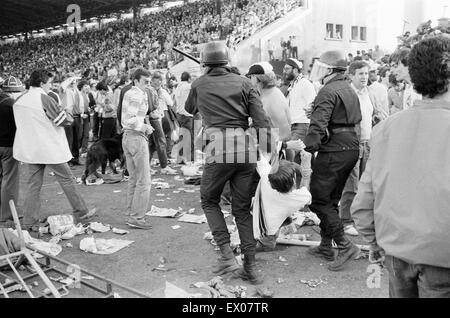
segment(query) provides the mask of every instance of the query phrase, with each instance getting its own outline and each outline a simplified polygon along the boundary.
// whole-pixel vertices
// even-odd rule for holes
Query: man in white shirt
[[[307,134],[309,126],[310,120],[305,113],[312,108],[312,104],[316,96],[316,91],[313,84],[306,78],[302,74],[303,63],[293,58],[287,59],[284,67],[283,74],[290,83],[287,98],[291,114],[291,124],[292,140],[296,140],[300,139],[303,141]],[[295,156],[295,161],[300,164],[300,157],[297,152]],[[294,155],[291,153],[288,159],[294,159]]]
[[[389,113],[388,90],[386,86],[378,81],[377,71],[372,69],[369,73],[369,78],[371,82],[370,86],[368,86],[369,92],[371,96],[374,103],[374,108],[379,112],[382,117],[381,119],[387,118]]]
[[[369,94],[369,90],[367,86],[369,77],[369,65],[364,61],[355,61],[350,64],[348,72],[351,80],[351,86],[355,91],[357,93],[360,104],[362,119],[360,123],[360,150],[359,159],[347,180],[344,188],[340,202],[340,215],[344,228],[344,232],[348,235],[358,236],[358,233],[354,226],[353,221],[351,217],[350,208],[356,195],[358,188],[358,184],[360,177],[364,171],[369,155],[369,147],[368,142],[370,138],[372,130],[372,119],[374,112],[374,107]]]
[[[183,72],[181,76],[181,82],[174,91],[174,95],[176,110],[177,119],[180,125],[180,140],[179,145],[181,145],[183,150],[182,155],[180,155],[179,150],[177,152],[177,156],[179,155],[182,156],[181,162],[188,161],[194,161],[194,124],[193,115],[188,113],[185,109],[185,103],[191,89],[191,75],[187,72]],[[186,142],[185,138],[190,138],[190,142]]]
[[[155,89],[158,96],[158,110],[161,114],[161,122],[162,126],[166,139],[166,150],[167,158],[170,158],[173,146],[172,133],[174,129],[174,121],[177,119],[172,117],[173,113],[168,107],[172,107],[174,105],[171,97],[167,91],[162,87],[163,76],[160,72],[156,72],[152,75],[151,82],[151,86]],[[176,174],[176,171],[168,166],[161,170],[161,174]]]

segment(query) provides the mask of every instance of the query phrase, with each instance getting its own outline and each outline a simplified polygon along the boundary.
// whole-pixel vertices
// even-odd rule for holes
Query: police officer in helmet
[[[311,74],[311,81],[321,81],[324,86],[318,93],[314,103],[309,130],[304,142],[306,146],[306,150],[312,153],[319,152],[314,161],[310,187],[310,191],[312,195],[312,203],[309,208],[317,214],[321,221],[320,225],[321,231],[321,245],[307,250],[311,254],[332,261],[327,268],[333,271],[342,270],[345,264],[359,253],[358,247],[348,240],[344,233],[343,225],[339,216],[338,204],[340,200],[344,186],[348,177],[359,157],[359,145],[358,132],[359,124],[362,119],[358,97],[347,81],[344,73],[348,67],[342,52],[336,51],[329,51],[324,53],[314,65]],[[338,253],[336,257],[332,247],[333,239],[337,245]]]
[[[221,256],[213,269],[214,274],[219,275],[232,271],[237,276],[254,284],[260,284],[263,279],[257,271],[255,262],[256,244],[253,233],[252,216],[250,212],[252,198],[255,188],[256,164],[256,156],[251,155],[256,153],[248,141],[249,118],[252,118],[252,126],[257,129],[263,128],[270,129],[270,122],[263,109],[261,101],[257,92],[253,87],[249,79],[233,73],[228,65],[229,61],[228,49],[223,43],[211,42],[206,44],[200,58],[204,68],[204,75],[193,82],[190,93],[185,104],[186,111],[194,115],[199,112],[203,118],[204,135],[207,145],[205,149],[206,155],[206,161],[201,182],[201,204],[214,238],[220,249]],[[230,237],[223,214],[219,205],[224,185],[228,180],[230,184],[232,197],[232,213],[235,218],[241,242],[241,250],[244,255],[244,267],[240,268],[237,263],[230,245]]]

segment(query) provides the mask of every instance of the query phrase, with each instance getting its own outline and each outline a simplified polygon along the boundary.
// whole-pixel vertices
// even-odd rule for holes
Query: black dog
[[[125,159],[122,146],[122,133],[112,138],[102,139],[94,143],[89,149],[87,153],[86,164],[86,169],[82,178],[83,183],[86,183],[86,179],[93,173],[97,178],[100,178],[96,170],[101,166],[102,174],[106,174],[105,173],[106,166],[109,161],[109,166],[112,170],[114,174],[118,174],[116,168],[113,164],[118,158],[121,162],[121,168],[123,168],[125,163]]]

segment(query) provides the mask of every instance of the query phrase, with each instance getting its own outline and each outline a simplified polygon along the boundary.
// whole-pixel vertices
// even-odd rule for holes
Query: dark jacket
[[[0,147],[11,147],[13,146],[16,128],[14,117],[13,110],[14,99],[8,95],[3,92],[0,92]]]
[[[204,127],[207,134],[206,138],[208,141],[208,131],[220,131],[225,132],[226,128],[242,128],[245,132],[249,127],[249,118],[252,118],[252,127],[256,129],[267,128],[267,140],[270,141],[270,121],[263,108],[259,95],[252,85],[250,80],[231,72],[230,68],[226,67],[218,67],[212,69],[206,74],[202,76],[192,83],[191,90],[185,104],[185,110],[189,113],[194,115],[199,112],[202,117]],[[240,153],[244,146],[243,138],[236,137],[235,142],[237,145],[233,152]],[[246,152],[249,151],[249,145],[247,140],[245,146]],[[224,152],[229,153],[233,151],[225,148]],[[269,144],[263,151],[270,150]]]
[[[356,132],[357,128],[355,126],[362,120],[359,100],[357,95],[345,78],[343,74],[338,74],[332,79],[319,91],[314,103],[309,130],[305,139],[306,151],[313,152],[319,151],[324,152],[330,152],[354,150],[359,150],[359,139]],[[333,133],[333,130],[344,127],[349,128],[354,127],[355,132],[344,131],[346,132]]]

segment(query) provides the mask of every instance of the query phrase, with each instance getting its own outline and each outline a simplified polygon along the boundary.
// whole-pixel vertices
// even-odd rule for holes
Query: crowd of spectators
[[[285,0],[241,0],[237,1],[223,0],[221,6],[217,8],[216,1],[210,0],[185,4],[137,18],[135,27],[132,19],[110,22],[97,29],[88,29],[75,35],[67,33],[60,35],[30,39],[26,42],[22,41],[3,45],[0,56],[0,74],[4,77],[13,75],[23,80],[27,79],[32,69],[45,68],[56,74],[56,81],[61,80],[65,73],[74,72],[86,77],[98,79],[111,78],[118,78],[129,70],[138,67],[143,67],[151,70],[169,68],[183,58],[173,51],[171,47],[178,47],[186,51],[195,53],[197,44],[205,43],[212,40],[225,39],[232,35],[233,43],[242,38],[241,34],[251,26],[253,30],[261,26],[261,21],[272,21],[283,14]],[[290,9],[294,4],[302,4],[300,0],[288,1]]]

